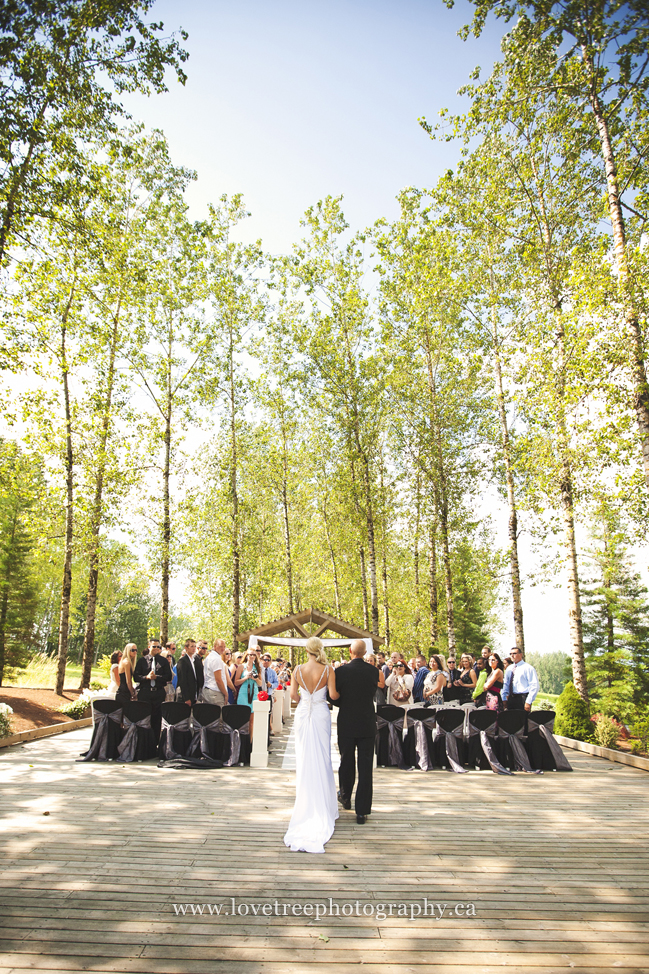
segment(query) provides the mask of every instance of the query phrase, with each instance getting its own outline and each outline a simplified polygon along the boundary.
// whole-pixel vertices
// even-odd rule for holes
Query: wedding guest
[[[481,651],[481,656],[480,658],[484,659],[484,669],[489,670],[488,661],[489,657],[491,653],[491,648],[488,646],[484,646]],[[477,660],[473,667],[476,669],[476,673],[478,674],[477,665]]]
[[[430,657],[430,668],[424,681],[423,690],[423,699],[426,705],[431,706],[439,706],[444,703],[443,690],[447,683],[447,680],[444,668],[443,658],[437,654]]]
[[[379,666],[377,656],[373,652],[364,657],[366,662],[379,670],[379,681],[374,699],[377,706],[383,706],[386,702],[385,678],[381,667]]]
[[[504,682],[504,666],[503,662],[497,653],[492,653],[489,658],[490,673],[485,684],[486,700],[486,708],[500,712],[503,710],[501,694]]]
[[[238,691],[237,704],[249,707],[251,711],[250,722],[250,736],[252,741],[254,717],[252,713],[252,705],[262,686],[261,666],[258,652],[250,649],[246,654],[243,662],[238,666],[234,684]]]
[[[265,652],[261,658],[263,682],[267,691],[271,696],[277,688],[280,682],[277,674],[271,665],[272,658],[270,653]]]
[[[119,688],[119,676],[118,672],[119,668],[119,663],[122,657],[122,651],[116,651],[111,655],[110,662],[110,680],[109,685],[106,691],[106,695],[114,699]]]
[[[447,671],[448,675],[447,680],[449,686],[454,685],[455,681],[460,679],[461,671],[456,668],[456,660],[454,654],[451,654],[448,659],[447,664]]]
[[[160,657],[161,647],[160,640],[152,639],[149,643],[149,653],[138,660],[133,673],[133,680],[138,684],[137,697],[139,701],[150,703],[152,708],[151,723],[156,745],[159,741],[162,716],[161,715],[161,706],[165,699],[166,693],[165,688],[168,683],[172,682],[172,674],[168,660]]]
[[[252,705],[262,687],[262,679],[260,663],[257,650],[249,650],[246,654],[242,663],[237,668],[234,684],[237,689],[237,704],[247,706],[252,710]]]
[[[475,689],[477,682],[477,676],[473,666],[473,658],[468,654],[463,654],[460,661],[460,669],[461,667],[460,677],[453,684],[462,691],[459,700],[460,704],[471,702],[473,690]]]
[[[185,655],[181,656],[177,666],[178,676],[178,683],[180,691],[180,698],[187,706],[192,706],[200,697],[204,682],[203,662],[197,653],[196,642],[189,637],[185,642]]]
[[[484,691],[485,684],[488,676],[488,672],[487,661],[481,656],[475,661],[474,669],[477,675],[477,681],[476,686],[472,694],[472,698],[477,707],[483,707],[486,700],[486,695]]]
[[[197,644],[196,653],[198,657],[202,660],[207,656],[208,652],[208,645],[206,640],[200,640]]]
[[[135,643],[128,643],[125,647],[118,665],[117,680],[119,685],[115,697],[116,702],[120,703],[123,708],[127,704],[136,699],[136,692],[133,683],[133,674],[136,666],[137,656],[137,647]]]
[[[512,665],[508,667],[504,675],[504,683],[501,696],[505,709],[531,711],[533,702],[539,691],[539,682],[537,673],[532,665],[524,661],[522,652],[517,646],[509,652],[512,659]]]
[[[396,665],[386,680],[385,685],[388,689],[388,704],[404,707],[409,704],[413,704],[413,696],[412,692],[414,684],[414,678],[409,668],[406,663],[400,660]]]
[[[376,655],[376,659],[378,668],[382,670],[385,665],[386,659],[386,654],[382,651],[377,651]]]
[[[160,654],[161,658],[165,658],[169,664],[172,674],[172,682],[167,684],[165,688],[166,695],[165,702],[174,702],[176,697],[177,677],[177,669],[173,662],[173,656],[168,649],[162,649]]]
[[[424,682],[430,671],[426,664],[426,660],[422,653],[415,658],[415,669],[413,689],[413,698],[415,703],[421,703],[424,701],[423,690]]]
[[[211,704],[215,704],[222,707],[229,702],[228,685],[229,671],[225,657],[226,649],[224,640],[216,638],[213,649],[205,658],[203,665],[204,678],[203,691],[203,702]]]

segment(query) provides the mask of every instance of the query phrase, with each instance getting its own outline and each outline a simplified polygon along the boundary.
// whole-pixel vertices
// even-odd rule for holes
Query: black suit
[[[360,658],[355,658],[335,671],[336,688],[341,697],[333,702],[339,709],[337,727],[340,756],[339,783],[341,798],[350,802],[356,776],[356,751],[358,751],[358,784],[355,797],[355,810],[358,815],[370,815],[372,802],[372,776],[376,726],[374,699],[379,680],[379,670]]]
[[[137,661],[133,675],[133,681],[138,683],[137,697],[139,701],[147,702],[152,705],[151,725],[153,730],[156,743],[159,741],[161,724],[161,707],[166,695],[165,685],[173,680],[170,666],[166,658],[157,654],[155,658],[156,680],[149,679],[153,658],[149,655],[141,658]]]
[[[180,689],[180,699],[184,702],[190,701],[193,705],[199,696],[204,684],[204,675],[202,658],[195,653],[192,659],[185,654],[179,660],[177,667],[177,674],[178,686]]]

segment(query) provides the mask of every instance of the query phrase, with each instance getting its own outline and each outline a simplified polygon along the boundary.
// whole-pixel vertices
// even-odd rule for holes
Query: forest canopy
[[[119,100],[123,91],[163,92],[170,76],[184,82],[185,38],[148,19],[151,2],[68,0],[64,3],[9,3],[0,16],[0,220],[4,437],[0,443],[0,673],[37,651],[57,655],[59,693],[69,657],[82,661],[84,687],[97,655],[155,635],[235,636],[261,622],[314,606],[384,637],[390,649],[478,653],[511,618],[517,644],[525,649],[524,586],[518,548],[523,522],[566,580],[570,673],[557,657],[547,676],[558,689],[570,677],[582,698],[624,718],[649,706],[649,601],[631,553],[646,537],[649,472],[649,391],[646,372],[649,238],[647,12],[645,3],[474,1],[476,37],[492,12],[508,23],[500,60],[488,76],[467,78],[468,111],[420,122],[432,139],[454,142],[458,162],[433,186],[401,189],[398,218],[355,229],[347,224],[343,199],[334,192],[306,210],[291,253],[279,256],[241,238],[248,212],[242,195],[221,195],[196,219],[190,216],[186,192],[195,174],[172,156],[163,132],[147,130],[128,116]],[[497,545],[493,510],[506,512],[508,544]],[[182,617],[172,619],[180,577],[187,592]]]

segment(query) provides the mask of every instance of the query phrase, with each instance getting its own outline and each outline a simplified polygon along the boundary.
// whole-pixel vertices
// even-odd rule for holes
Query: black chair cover
[[[448,767],[457,773],[466,773],[466,769],[462,767],[464,760],[464,729],[465,713],[463,709],[449,708],[441,708],[436,711],[435,718],[435,726],[433,732],[433,758],[435,765],[442,767]]]
[[[378,765],[386,767],[396,766],[405,768],[402,745],[402,740],[405,712],[403,708],[393,705],[385,705],[377,707],[377,728],[375,745]]]
[[[89,750],[81,755],[84,761],[97,760],[102,761],[119,759],[118,747],[122,738],[122,727],[123,709],[121,704],[112,699],[97,698],[92,701],[93,723],[93,733]]]
[[[123,723],[125,734],[118,748],[119,759],[125,762],[142,761],[147,760],[155,756],[157,751],[154,734],[151,725],[151,719],[152,707],[150,703],[142,701],[128,703],[124,708]]]
[[[566,771],[573,770],[563,751],[553,735],[555,712],[551,711],[533,711],[528,714],[526,751],[530,759],[532,769]]]
[[[253,712],[246,706],[236,705],[227,705],[222,708],[222,722],[220,734],[224,737],[223,756],[223,765],[228,767],[240,764],[249,764],[252,747],[250,735],[250,718]]]
[[[433,710],[421,707],[409,709],[406,714],[404,722],[403,745],[403,757],[405,766],[409,768],[417,768],[424,771],[434,770],[433,756],[433,734],[436,722]]]
[[[543,773],[535,770],[531,767],[524,745],[525,731],[527,712],[523,710],[505,711],[498,715],[498,754],[501,764],[515,771],[522,771],[526,773]]]
[[[224,742],[223,729],[221,714],[221,706],[212,704],[200,703],[194,705],[192,712],[194,727],[192,741],[189,754],[220,761],[222,759]]]
[[[192,734],[190,721],[192,712],[191,707],[184,703],[163,703],[161,708],[162,718],[161,732],[159,746],[159,753],[164,760],[172,760],[185,757],[188,753],[192,743]]]
[[[467,763],[473,767],[479,767],[481,771],[490,769],[496,773],[503,774],[512,774],[509,770],[502,765],[498,759],[495,746],[497,735],[497,712],[485,709],[469,711],[468,722],[468,748]]]

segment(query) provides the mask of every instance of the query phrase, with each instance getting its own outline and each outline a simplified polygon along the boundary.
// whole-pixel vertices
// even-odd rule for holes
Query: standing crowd
[[[402,653],[392,652],[388,658],[383,651],[365,656],[366,662],[379,668],[379,682],[375,699],[377,706],[386,704],[406,707],[411,705],[438,706],[449,701],[455,701],[460,705],[474,702],[477,706],[501,712],[505,709],[530,711],[539,690],[538,676],[534,668],[524,660],[522,651],[516,646],[504,660],[488,646],[484,646],[480,658],[464,653],[460,658],[458,667],[454,654],[446,660],[442,654],[431,652],[429,657],[419,654],[407,661]],[[342,661],[334,663],[335,667],[343,665]]]
[[[175,641],[169,641],[163,649],[159,639],[149,640],[147,653],[138,659],[135,643],[128,643],[123,651],[112,654],[108,694],[123,705],[135,700],[147,702],[152,706],[151,725],[157,742],[160,736],[162,703],[178,701],[191,706],[198,702],[202,702],[224,706],[228,704],[246,705],[250,710],[254,701],[262,691],[271,696],[279,686],[290,683],[290,669],[286,661],[280,658],[273,660],[269,653],[251,649],[246,652],[232,652],[226,648],[225,640],[217,638],[210,652],[206,641],[187,638],[176,662],[177,647]]]

